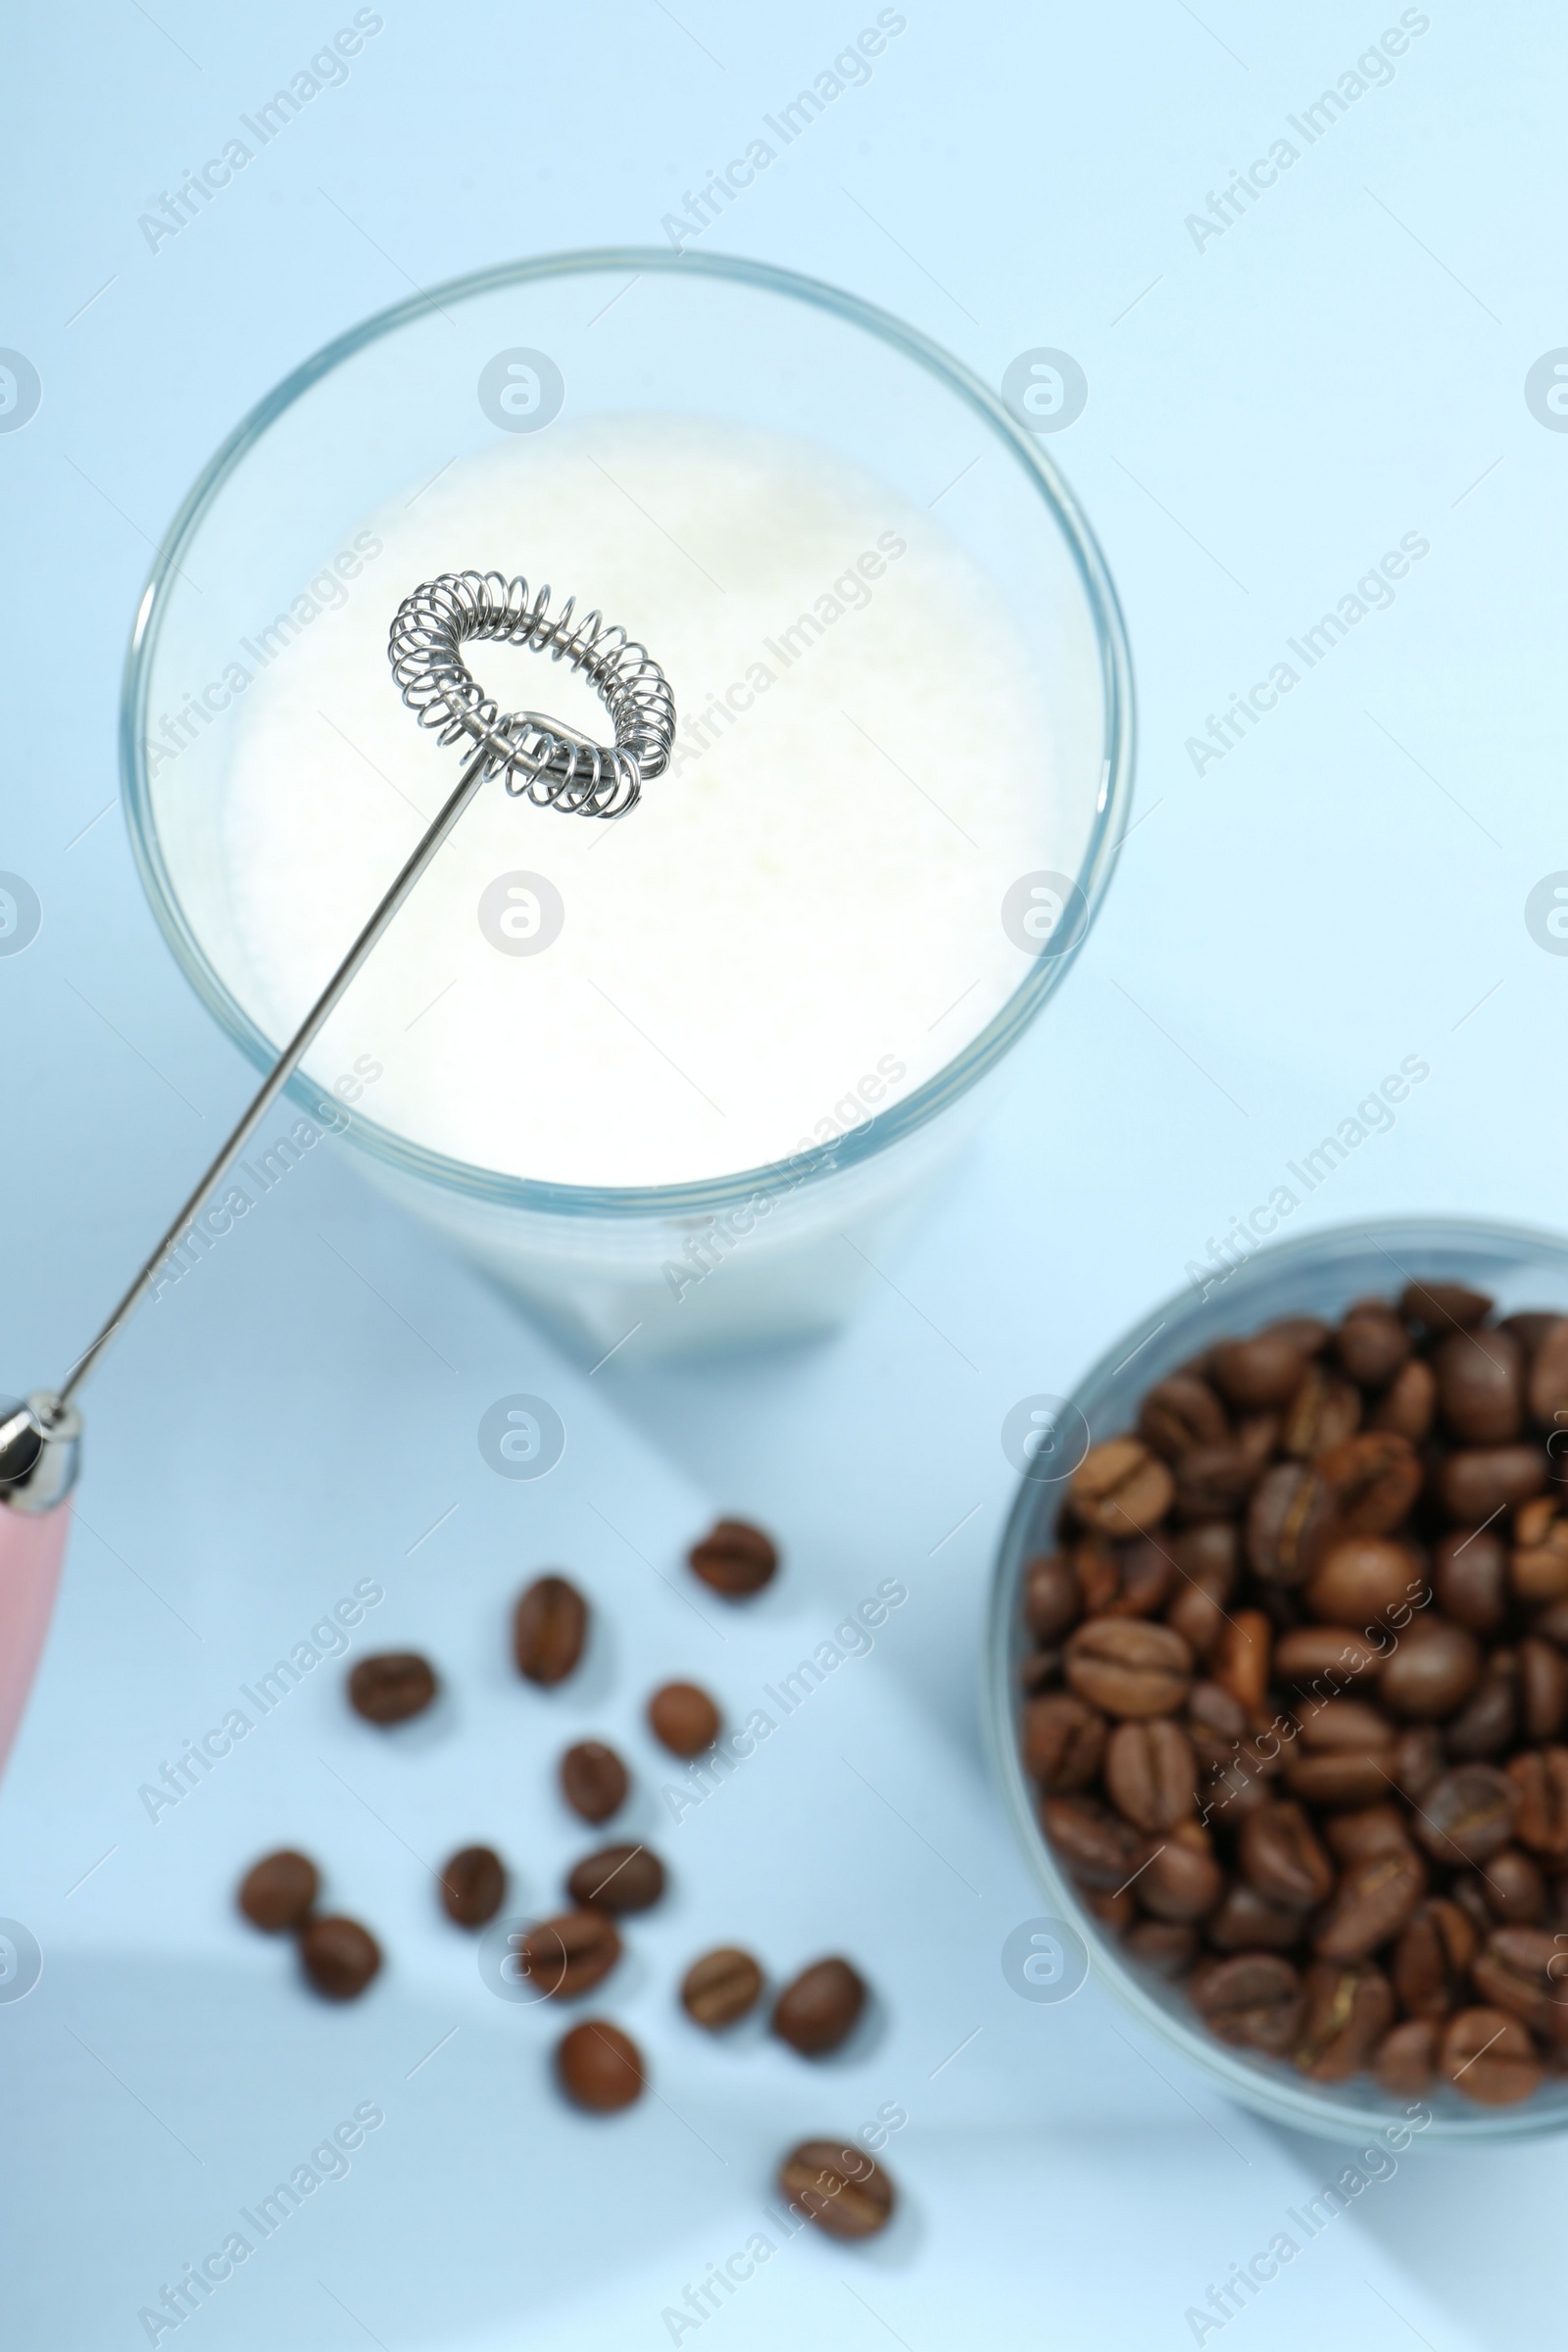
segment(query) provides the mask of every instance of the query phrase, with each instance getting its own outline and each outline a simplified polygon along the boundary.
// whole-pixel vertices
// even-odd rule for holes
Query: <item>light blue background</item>
[[[386,2128],[201,2314],[207,2345],[665,2344],[661,2311],[751,2232],[781,2148],[901,2101],[910,2120],[887,2151],[906,2211],[875,2248],[796,2242],[699,2330],[702,2345],[1183,2345],[1186,2308],[1267,2239],[1339,2159],[1229,2109],[1089,1989],[1059,2009],[1015,2000],[998,1967],[1005,1935],[1040,1906],[987,1790],[977,1696],[982,1599],[1011,1483],[998,1429],[1020,1395],[1059,1391],[1404,1055],[1424,1055],[1432,1077],[1292,1222],[1445,1207],[1551,1223],[1561,1215],[1563,960],[1526,934],[1526,893],[1568,860],[1560,780],[1565,437],[1528,414],[1525,370],[1568,336],[1561,265],[1563,28],[1546,8],[1431,7],[1429,31],[1239,223],[1200,253],[1183,221],[1399,17],[1366,5],[970,9],[911,0],[906,30],[704,240],[835,279],[914,320],[993,380],[1026,348],[1065,347],[1088,372],[1088,410],[1053,446],[1100,532],[1125,604],[1142,692],[1138,824],[1087,953],[1018,1062],[983,1147],[840,1341],[739,1368],[659,1375],[622,1358],[590,1381],[326,1152],[115,1351],[93,1391],[82,1518],[38,1695],[0,1798],[1,1901],[45,1946],[42,1984],[1,2017],[8,2343],[63,2352],[146,2341],[135,2313],[363,2098],[382,2102]],[[243,18],[192,0],[94,5],[12,21],[5,151],[12,238],[0,337],[39,368],[42,409],[0,446],[10,569],[1,862],[38,890],[42,934],[0,967],[7,1104],[4,1384],[57,1378],[244,1096],[250,1075],[186,991],[143,904],[113,797],[119,663],[153,547],[196,469],[241,413],[322,340],[411,289],[515,253],[640,240],[876,15],[817,3],[767,17],[703,0],[553,11],[385,8],[385,30],[196,222],[153,255],[136,220],[352,16],[289,0]],[[676,1880],[604,2004],[644,2041],[660,2096],[611,2127],[566,2116],[547,2086],[545,2025],[483,1995],[468,1948],[434,1917],[421,1862],[493,1835],[537,1901],[578,1845],[548,1785],[567,1726],[622,1741]],[[1411,2157],[1305,2252],[1226,2337],[1273,2345],[1548,2342],[1561,2330],[1563,2151]],[[155,1829],[135,1788],[364,1574],[384,1582],[375,1639],[426,1644],[456,1695],[410,1740],[379,1743],[341,1709],[332,1668]],[[888,1575],[911,1593],[884,1631],[704,1812],[661,1826],[641,1693],[676,1670],[710,1682],[734,1712]],[[882,1996],[869,2049],[818,2075],[773,2047],[701,2045],[669,1999],[684,1961],[721,1935],[752,1943],[778,1973],[834,1946],[858,1955]],[[334,1896],[383,1933],[391,1965],[361,2009],[325,2012],[228,1909],[235,1868],[285,1835],[323,1857]],[[1410,530],[1432,553],[1244,745],[1198,777],[1183,744]],[[605,1635],[584,1681],[549,1701],[521,1693],[502,1654],[506,1603],[529,1571],[557,1563],[595,1595]],[[691,1609],[679,1553],[722,1506],[777,1528],[788,1572],[754,1610]],[[473,1445],[483,1407],[517,1389],[549,1395],[571,1433],[564,1465],[538,1487],[494,1479]]]

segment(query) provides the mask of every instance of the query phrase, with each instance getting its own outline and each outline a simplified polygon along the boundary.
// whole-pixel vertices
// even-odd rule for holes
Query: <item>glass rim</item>
[[[278,1051],[214,970],[178,900],[159,835],[146,760],[146,714],[150,673],[181,561],[214,502],[270,426],[323,377],[366,347],[435,312],[511,286],[591,272],[683,273],[725,280],[814,307],[871,333],[934,376],[968,405],[1019,462],[1065,541],[1094,627],[1102,700],[1104,751],[1089,837],[1075,881],[1086,906],[1078,936],[1059,955],[1040,956],[983,1030],[910,1094],[830,1143],[739,1172],[662,1185],[583,1186],[514,1176],[440,1152],[356,1112],[348,1139],[397,1171],[478,1200],[533,1213],[677,1216],[719,1212],[757,1193],[862,1164],[929,1123],[1001,1060],[1062,980],[1090,933],[1114,866],[1131,799],[1136,728],[1131,654],[1119,603],[1100,545],[1065,480],[998,395],[965,365],[917,328],[829,282],[738,256],[625,246],[589,248],[516,260],[457,276],[375,313],[319,347],[256,403],[226,436],[193,482],[159,547],[136,610],[122,672],[118,742],[127,828],[137,871],[163,935],[200,1000],[259,1070],[270,1067]],[[318,1108],[321,1089],[297,1072],[285,1091],[309,1112]]]

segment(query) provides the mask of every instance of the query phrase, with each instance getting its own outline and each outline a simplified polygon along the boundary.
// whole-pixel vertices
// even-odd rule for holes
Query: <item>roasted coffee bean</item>
[[[707,1692],[691,1683],[676,1682],[661,1687],[648,1701],[647,1718],[655,1737],[671,1752],[683,1758],[694,1757],[712,1745],[721,1728],[718,1709]]]
[[[1083,1888],[1082,1895],[1085,1905],[1108,1932],[1119,1937],[1125,1935],[1137,1917],[1137,1907],[1131,1893],[1123,1889],[1104,1890]]]
[[[1211,1374],[1215,1387],[1232,1406],[1250,1411],[1286,1406],[1300,1382],[1305,1357],[1311,1352],[1293,1335],[1276,1327],[1249,1338],[1222,1342],[1213,1348]]]
[[[736,1947],[720,1947],[702,1956],[687,1970],[680,1987],[681,2003],[694,2022],[710,2031],[722,2031],[739,2022],[753,2010],[762,1990],[762,1972],[751,1955]]]
[[[1335,1505],[1328,1486],[1315,1469],[1303,1463],[1278,1463],[1264,1472],[1250,1494],[1246,1521],[1247,1557],[1255,1574],[1271,1585],[1290,1588],[1304,1584],[1320,1564],[1335,1525]]]
[[[1176,1562],[1162,1541],[1143,1538],[1116,1548],[1116,1587],[1103,1606],[1104,1613],[1131,1616],[1150,1616],[1158,1612],[1168,1599],[1177,1581]]]
[[[1298,1799],[1335,1809],[1363,1807],[1388,1796],[1394,1744],[1392,1724],[1375,1708],[1357,1700],[1339,1698],[1303,1706],[1298,1713],[1298,1737],[1285,1756],[1284,1775],[1290,1793]]]
[[[1187,1972],[1199,1950],[1198,1930],[1189,1924],[1153,1919],[1135,1920],[1126,1936],[1126,1948],[1132,1957],[1168,1980],[1175,1980]]]
[[[1556,1431],[1568,1424],[1568,1317],[1554,1317],[1529,1348],[1530,1358],[1527,1377],[1527,1402],[1532,1417],[1544,1430]]]
[[[1120,1816],[1095,1799],[1073,1795],[1046,1798],[1041,1805],[1041,1824],[1072,1876],[1086,1887],[1114,1888],[1123,1885],[1137,1868],[1144,1843],[1138,1832]]]
[[[1164,1519],[1173,1498],[1176,1486],[1169,1467],[1139,1439],[1120,1437],[1092,1447],[1071,1478],[1069,1494],[1074,1510],[1085,1525],[1116,1541],[1150,1533]]]
[[[1024,1616],[1032,1634],[1042,1642],[1054,1642],[1077,1621],[1081,1605],[1077,1579],[1068,1555],[1059,1552],[1031,1560],[1025,1575]]]
[[[1442,1536],[1433,1549],[1434,1583],[1438,1605],[1447,1618],[1479,1635],[1496,1631],[1506,1619],[1508,1601],[1508,1557],[1503,1542],[1493,1530],[1460,1528]]]
[[[1516,1812],[1523,1812],[1518,1789],[1506,1775],[1487,1763],[1471,1762],[1450,1769],[1427,1791],[1413,1817],[1414,1836],[1432,1858],[1442,1864],[1482,1863],[1509,1841],[1514,1832]]]
[[[1553,1645],[1561,1650],[1568,1650],[1568,1599],[1547,1604],[1533,1620],[1533,1632],[1536,1637],[1551,1642]]]
[[[1366,1959],[1404,1928],[1427,1890],[1427,1869],[1421,1860],[1408,1845],[1399,1850],[1372,1854],[1348,1866],[1313,1930],[1313,1948],[1323,1960],[1347,1962]]]
[[[1391,2097],[1415,2100],[1423,2097],[1431,2084],[1437,2066],[1438,2029],[1434,2020],[1413,2018],[1394,2027],[1376,2047],[1372,2059],[1372,2071],[1377,2082]]]
[[[1341,2082],[1362,2070],[1394,2020],[1394,1994],[1386,1975],[1371,1963],[1345,1963],[1319,1959],[1307,1972],[1304,1983],[1306,2013],[1300,2035],[1292,2054],[1299,2070],[1318,2082]]]
[[[1195,2008],[1211,2031],[1226,2042],[1280,2056],[1290,2051],[1298,2038],[1306,2004],[1298,1971],[1281,1955],[1250,1951],[1205,1964],[1195,1970],[1189,1986]]]
[[[1521,1726],[1525,1740],[1535,1746],[1556,1739],[1568,1709],[1568,1660],[1550,1642],[1528,1638],[1518,1645],[1518,1691]]]
[[[520,1594],[514,1615],[514,1651],[518,1674],[543,1688],[559,1685],[577,1665],[584,1645],[588,1622],[588,1604],[567,1579],[552,1574],[539,1578]]]
[[[490,1847],[475,1845],[457,1851],[445,1865],[440,1882],[441,1900],[448,1917],[459,1926],[472,1930],[483,1926],[499,1913],[506,1895],[507,1875],[500,1857]]]
[[[1109,1614],[1121,1592],[1120,1555],[1107,1540],[1098,1536],[1092,1536],[1075,1545],[1072,1555],[1073,1572],[1081,1596],[1083,1615],[1094,1617]]]
[[[875,2234],[889,2223],[896,2204],[896,2193],[890,2176],[858,2145],[827,2139],[804,2141],[784,2158],[777,2180],[785,2200],[835,2238],[858,2240]]]
[[[1210,1850],[1207,1836],[1196,1823],[1180,1824],[1153,1850],[1133,1885],[1139,1907],[1156,1918],[1185,1924],[1200,1921],[1217,1907],[1225,1891],[1225,1874]]]
[[[1318,1354],[1327,1347],[1333,1335],[1332,1326],[1321,1318],[1302,1314],[1276,1318],[1264,1327],[1268,1333],[1286,1339],[1306,1356]]]
[[[1355,1385],[1316,1361],[1308,1365],[1285,1410],[1279,1441],[1281,1451],[1304,1462],[1349,1438],[1358,1429],[1362,1408],[1361,1396]]]
[[[329,1915],[308,1919],[299,1932],[299,1952],[303,1970],[314,1988],[327,1998],[342,2001],[357,1997],[366,1990],[381,1967],[381,1952],[374,1938],[359,1922],[345,1916]]]
[[[1173,1532],[1166,1540],[1176,1566],[1179,1583],[1195,1579],[1226,1600],[1234,1587],[1241,1559],[1239,1537],[1234,1522],[1223,1517],[1186,1526]]]
[[[1139,1434],[1152,1448],[1172,1465],[1193,1446],[1220,1443],[1230,1434],[1226,1410],[1209,1383],[1192,1374],[1179,1372],[1156,1385],[1145,1396],[1139,1416]]]
[[[1118,1723],[1104,1750],[1104,1778],[1106,1790],[1122,1814],[1138,1828],[1150,1833],[1170,1830],[1193,1814],[1197,1786],[1197,1761],[1191,1740],[1181,1726],[1167,1718]]]
[[[1413,1358],[1402,1367],[1369,1415],[1371,1428],[1400,1435],[1414,1446],[1423,1443],[1430,1433],[1436,1415],[1437,1382],[1431,1366],[1422,1358]]]
[[[1030,1700],[1024,1710],[1022,1747],[1025,1769],[1051,1794],[1067,1794],[1089,1787],[1097,1778],[1105,1753],[1108,1726],[1106,1717],[1070,1692],[1054,1690]]]
[[[1499,1318],[1498,1328],[1510,1333],[1517,1339],[1529,1361],[1553,1325],[1563,1318],[1551,1312],[1526,1310]]]
[[[1405,1546],[1385,1537],[1350,1535],[1336,1540],[1306,1587],[1304,1596],[1309,1612],[1319,1620],[1364,1632],[1396,1608],[1417,1598],[1425,1588],[1414,1556]]]
[[[1369,1430],[1348,1439],[1320,1453],[1314,1466],[1331,1493],[1339,1526],[1344,1533],[1378,1537],[1391,1535],[1402,1524],[1420,1491],[1423,1473],[1420,1460],[1412,1445],[1394,1431]]]
[[[1391,1964],[1394,1984],[1401,2005],[1411,2017],[1440,2018],[1446,2015],[1466,1997],[1469,1970],[1480,1943],[1479,1932],[1462,1907],[1448,1899],[1436,1896],[1420,1903],[1399,1936]]]
[[[1271,1620],[1259,1609],[1241,1609],[1232,1613],[1221,1630],[1208,1662],[1210,1677],[1237,1699],[1250,1719],[1262,1713],[1270,1680],[1273,1634]]]
[[[255,1863],[242,1881],[236,1896],[239,1909],[253,1925],[269,1934],[297,1929],[310,1913],[319,1890],[319,1873],[312,1860],[293,1849],[280,1849]]]
[[[1462,1443],[1480,1446],[1506,1445],[1518,1436],[1523,1423],[1524,1401],[1523,1352],[1517,1340],[1500,1329],[1450,1334],[1436,1349],[1433,1362],[1438,1381],[1439,1408],[1447,1427]]]
[[[1561,1982],[1568,1967],[1568,1949],[1544,1928],[1518,1925],[1497,1927],[1471,1967],[1473,1983],[1480,1999],[1518,2018],[1545,2041],[1559,2049],[1568,2047],[1568,1983]]]
[[[1527,1751],[1513,1758],[1507,1768],[1507,1782],[1516,1809],[1517,1840],[1553,1871],[1568,1865],[1568,1746],[1553,1745]]]
[[[712,1590],[726,1598],[748,1597],[764,1588],[772,1579],[779,1565],[779,1552],[771,1538],[751,1524],[728,1518],[719,1520],[707,1537],[692,1547],[687,1559],[696,1576]]]
[[[562,2036],[555,2055],[557,2077],[564,2093],[578,2106],[595,2113],[614,2113],[634,2103],[645,2087],[646,2070],[639,2048],[627,2034],[609,2021],[584,2020]]]
[[[1233,1437],[1219,1444],[1191,1447],[1176,1464],[1176,1516],[1189,1523],[1230,1517],[1245,1509],[1248,1498],[1267,1465],[1277,1432],[1278,1416],[1271,1414],[1243,1419]]]
[[[1185,1700],[1192,1679],[1193,1655],[1187,1644],[1168,1625],[1133,1618],[1092,1618],[1074,1632],[1066,1645],[1065,1670],[1068,1683],[1079,1696],[1113,1716],[1138,1718],[1173,1713]]]
[[[1440,2071],[1457,2091],[1481,2104],[1494,2105],[1513,2104],[1534,2094],[1543,2080],[1543,2070],[1526,2028],[1514,2018],[1493,2007],[1470,2007],[1455,2014],[1445,2031],[1440,2049]]]
[[[644,1911],[658,1902],[664,1890],[665,1875],[662,1863],[648,1847],[621,1842],[605,1847],[577,1862],[566,1881],[566,1892],[576,1908],[596,1908],[617,1916]]]
[[[1436,1722],[1453,1715],[1475,1689],[1482,1672],[1482,1654],[1473,1634],[1439,1617],[1418,1617],[1404,1629],[1378,1681],[1379,1700],[1399,1717]]]
[[[1413,1282],[1407,1285],[1400,1297],[1397,1309],[1406,1321],[1420,1325],[1439,1339],[1456,1329],[1466,1331],[1485,1321],[1494,1303],[1490,1298],[1463,1284],[1437,1281],[1429,1283]]]
[[[1381,1802],[1337,1816],[1325,1823],[1323,1835],[1331,1854],[1343,1870],[1372,1857],[1412,1850],[1406,1815],[1393,1803]]]
[[[1443,1740],[1432,1726],[1415,1726],[1401,1733],[1396,1743],[1390,1773],[1398,1790],[1413,1802],[1420,1801],[1446,1769]]]
[[[1446,1455],[1437,1465],[1432,1488],[1449,1517],[1466,1525],[1481,1523],[1540,1493],[1547,1482],[1547,1459],[1541,1449],[1528,1444],[1466,1447]]]
[[[1290,1952],[1301,1943],[1306,1929],[1303,1913],[1269,1902],[1251,1886],[1242,1882],[1231,1886],[1219,1908],[1207,1920],[1204,1932],[1209,1944],[1223,1952],[1261,1951]]]
[[[1205,1736],[1212,1741],[1221,1743],[1227,1753],[1242,1740],[1247,1730],[1247,1713],[1232,1693],[1214,1682],[1205,1680],[1195,1683],[1189,1694],[1187,1709],[1188,1722],[1196,1735]]]
[[[1382,1389],[1392,1380],[1408,1358],[1412,1342],[1404,1325],[1383,1300],[1357,1300],[1347,1312],[1335,1340],[1336,1352],[1347,1373],[1361,1386]]]
[[[1568,1596],[1568,1514],[1561,1509],[1555,1495],[1539,1495],[1521,1504],[1513,1516],[1514,1544],[1507,1565],[1508,1582],[1515,1596],[1529,1608],[1552,1603]]]
[[[1238,1830],[1245,1818],[1278,1797],[1281,1761],[1279,1749],[1271,1744],[1266,1755],[1260,1754],[1256,1740],[1245,1740],[1223,1762],[1212,1768],[1200,1788],[1201,1817],[1222,1827]]]
[[[1165,1610],[1165,1621],[1187,1643],[1196,1657],[1208,1657],[1226,1622],[1225,1602],[1233,1578],[1218,1569],[1200,1569],[1181,1585]]]
[[[1550,1902],[1546,1880],[1538,1862],[1516,1846],[1505,1846],[1489,1858],[1479,1879],[1481,1895],[1490,1915],[1499,1925],[1542,1927],[1547,1919]]]
[[[531,1928],[516,1945],[517,1976],[526,1980],[540,1998],[574,1998],[600,1983],[620,1959],[622,1947],[618,1932],[606,1912],[596,1909],[578,1909],[543,1921]]]
[[[770,2020],[772,2032],[805,2057],[823,2056],[840,2046],[858,2024],[867,1996],[867,1987],[852,1965],[840,1957],[829,1957],[808,1966],[781,1990]]]
[[[589,1740],[574,1744],[564,1753],[560,1767],[561,1788],[566,1802],[580,1817],[597,1826],[611,1817],[625,1799],[630,1782],[625,1767],[616,1753],[603,1741]]]
[[[1368,1681],[1376,1672],[1386,1654],[1366,1638],[1339,1625],[1305,1626],[1280,1636],[1275,1645],[1273,1666],[1278,1680],[1296,1690],[1325,1697]]]
[[[1495,1758],[1515,1743],[1518,1708],[1518,1673],[1516,1653],[1506,1650],[1493,1651],[1479,1684],[1467,1704],[1446,1724],[1443,1737],[1446,1753],[1456,1762]]]
[[[1284,1909],[1304,1913],[1326,1899],[1334,1886],[1334,1869],[1302,1806],[1285,1799],[1263,1805],[1249,1815],[1242,1825],[1237,1851],[1241,1870],[1251,1886],[1270,1903]]]
[[[368,1656],[356,1663],[349,1677],[349,1702],[363,1718],[380,1727],[403,1722],[423,1711],[436,1696],[437,1679],[427,1660],[416,1653],[390,1652]]]

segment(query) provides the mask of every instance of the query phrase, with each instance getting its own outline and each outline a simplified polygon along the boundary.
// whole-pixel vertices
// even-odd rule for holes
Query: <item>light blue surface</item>
[[[1526,932],[1526,894],[1568,861],[1559,773],[1564,437],[1526,408],[1526,370],[1568,338],[1561,284],[1563,30],[1544,8],[1446,10],[1225,235],[1199,249],[1184,222],[1400,14],[1148,4],[1117,12],[924,9],[706,238],[842,281],[941,337],[993,382],[1023,350],[1065,348],[1088,373],[1088,409],[1054,446],[1110,557],[1140,667],[1142,817],[1081,963],[1024,1053],[984,1148],[841,1342],[760,1364],[655,1377],[626,1354],[589,1381],[323,1151],[115,1350],[92,1394],[83,1518],[36,1701],[0,1797],[1,1902],[45,1947],[43,1982],[0,2016],[8,2343],[59,2352],[147,2341],[135,2314],[363,2099],[388,2122],[200,2314],[208,2345],[663,2345],[683,2287],[745,2243],[789,2139],[907,2108],[888,2154],[907,2210],[875,2248],[792,2242],[686,2343],[1186,2345],[1185,2315],[1339,2166],[1333,2150],[1257,2126],[1136,2041],[1092,1985],[1062,2007],[1019,2002],[1001,1980],[1001,1944],[1038,1903],[983,1776],[977,1684],[985,1581],[1011,1484],[997,1433],[1018,1396],[1057,1392],[1407,1054],[1432,1076],[1291,1221],[1446,1208],[1561,1221],[1563,960]],[[186,992],[138,895],[113,794],[119,659],[154,543],[198,466],[244,408],[319,342],[406,290],[512,253],[642,238],[875,18],[812,6],[775,23],[716,7],[387,12],[384,29],[183,233],[150,252],[136,218],[350,21],[284,2],[253,20],[164,0],[13,24],[7,146],[15,228],[0,339],[37,367],[43,406],[0,446],[12,576],[2,866],[38,891],[42,932],[1,969],[9,1120],[4,1381],[57,1378],[241,1099],[249,1073]],[[660,2098],[602,2128],[564,2115],[546,2085],[542,2021],[488,1998],[466,1944],[433,1916],[420,1860],[492,1834],[536,1901],[577,1847],[548,1779],[568,1725],[623,1740],[677,1883],[604,2003],[649,2049]],[[1503,2345],[1560,2333],[1564,2152],[1552,2144],[1470,2158],[1410,2152],[1224,2330],[1231,2343]],[[364,1575],[383,1582],[374,1638],[425,1643],[452,1681],[449,1712],[386,1743],[344,1714],[329,1666],[155,1827],[136,1789]],[[656,1756],[635,1725],[645,1689],[684,1669],[740,1710],[886,1577],[911,1597],[707,1808],[659,1824]],[[858,1956],[882,1996],[868,2048],[818,2074],[765,2043],[711,2048],[670,2007],[679,1966],[723,1934],[783,1969],[835,1945]],[[384,1934],[391,1966],[360,2010],[323,2012],[227,1907],[235,1867],[281,1835],[320,1853],[336,1896]],[[1410,531],[1431,551],[1241,745],[1199,776],[1184,745]],[[582,1684],[545,1701],[505,1669],[505,1606],[538,1564],[566,1565],[600,1603],[606,1635]],[[754,1610],[692,1614],[679,1551],[725,1505],[778,1528],[788,1572]],[[551,1396],[569,1429],[565,1460],[537,1486],[492,1477],[473,1440],[484,1407],[524,1389]]]

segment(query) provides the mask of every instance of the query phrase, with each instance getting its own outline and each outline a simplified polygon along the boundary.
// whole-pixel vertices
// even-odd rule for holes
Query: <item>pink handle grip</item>
[[[0,1768],[4,1764],[21,1722],[45,1642],[70,1530],[71,1507],[69,1498],[42,1514],[26,1514],[0,1504]]]

